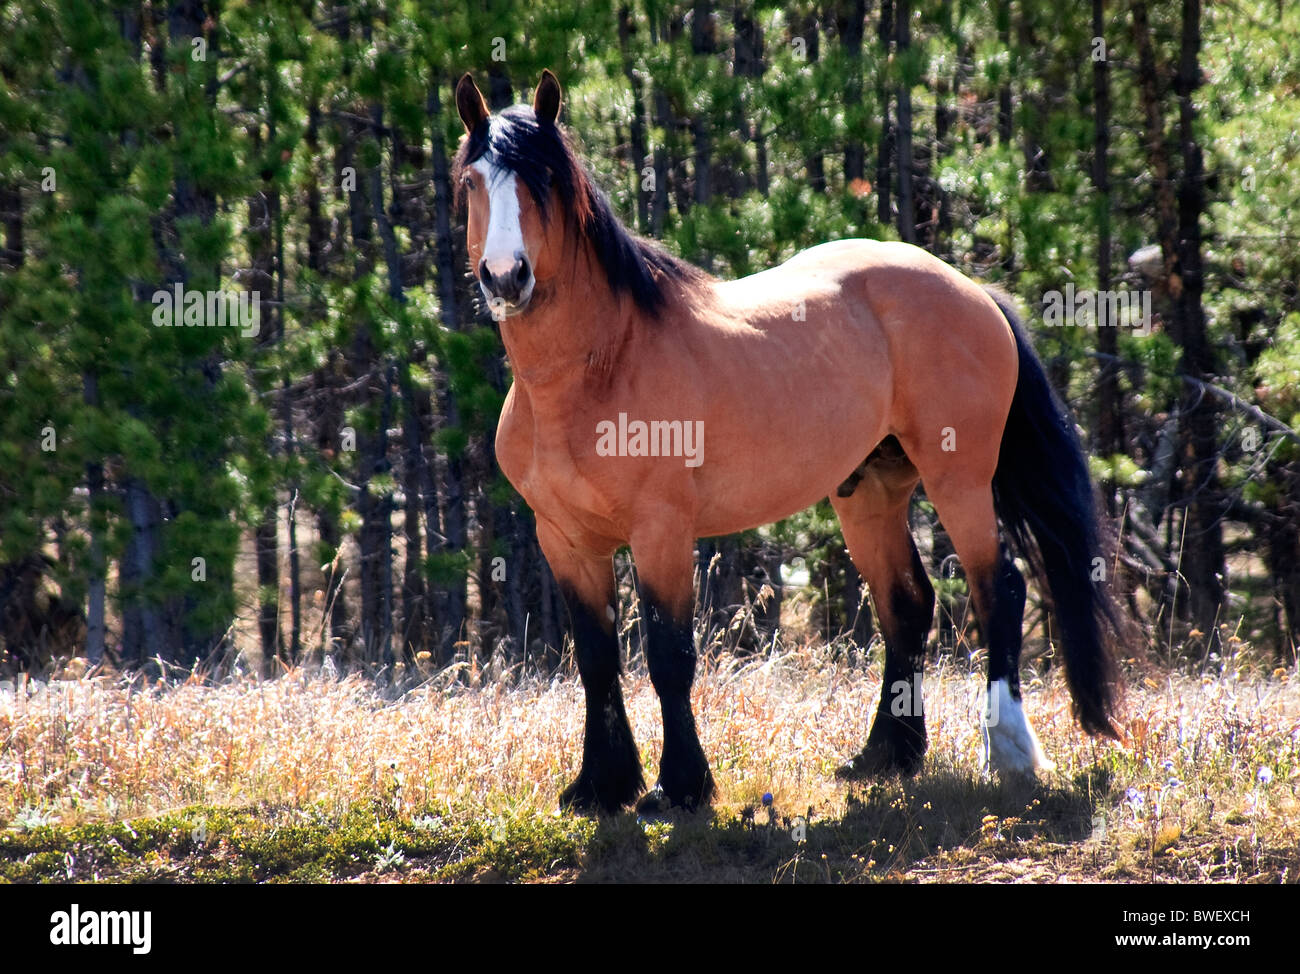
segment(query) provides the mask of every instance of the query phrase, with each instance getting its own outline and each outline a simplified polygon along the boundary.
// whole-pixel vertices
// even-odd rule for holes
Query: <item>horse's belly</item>
[[[696,475],[699,510],[696,535],[701,536],[728,534],[775,522],[807,508],[835,491],[888,432],[886,411],[864,408],[862,401],[846,406],[840,420],[816,426],[799,417],[797,406],[791,408],[793,427],[767,430],[767,436],[737,438],[733,446],[725,441],[711,445],[719,455],[708,458],[709,441],[706,431],[706,458]]]
[[[764,322],[763,337],[734,360],[720,365],[711,376],[711,394],[704,427],[703,460],[696,475],[701,536],[730,533],[779,520],[807,507],[835,490],[891,430],[892,373],[885,343],[859,308],[837,304],[809,307],[806,323],[777,319]]]
[[[829,494],[828,490],[810,489],[805,485],[798,489],[777,493],[763,492],[752,497],[735,497],[736,504],[713,504],[701,510],[694,534],[698,537],[712,537],[736,533],[774,523],[810,507]]]

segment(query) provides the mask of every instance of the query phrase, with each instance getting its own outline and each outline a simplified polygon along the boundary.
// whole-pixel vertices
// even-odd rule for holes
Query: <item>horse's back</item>
[[[803,250],[776,267],[742,278],[718,283],[714,287],[721,302],[731,311],[748,314],[760,327],[785,317],[798,320],[803,316],[786,313],[789,308],[806,310],[807,300],[830,296],[851,311],[865,307],[885,327],[906,326],[937,315],[947,323],[954,315],[963,316],[967,327],[1009,337],[1010,332],[995,304],[978,284],[932,254],[911,244],[856,238],[829,242]]]
[[[906,243],[849,238],[815,246],[797,254],[774,268],[740,279],[715,284],[716,293],[726,314],[765,334],[778,346],[792,339],[807,343],[818,341],[827,330],[846,340],[888,345],[892,368],[910,368],[934,361],[935,355],[991,370],[996,379],[1009,367],[1014,380],[1016,353],[1010,327],[990,296],[970,278],[921,248]]]
[[[853,239],[817,245],[764,272],[716,286],[718,297],[731,316],[761,335],[751,348],[755,353],[764,346],[791,376],[803,373],[805,407],[834,394],[853,396],[853,387],[863,409],[855,410],[843,399],[840,414],[851,429],[860,425],[873,437],[894,434],[932,468],[950,465],[951,453],[930,449],[959,436],[968,449],[973,440],[990,446],[980,450],[979,466],[991,475],[998,444],[1017,380],[1018,360],[1013,333],[1001,311],[980,285],[925,250],[906,243]]]

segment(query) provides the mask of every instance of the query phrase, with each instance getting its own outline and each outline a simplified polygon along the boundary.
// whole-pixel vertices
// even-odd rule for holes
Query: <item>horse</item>
[[[580,772],[560,796],[561,806],[582,813],[613,813],[635,802],[640,813],[704,807],[716,792],[710,765],[700,743],[690,697],[697,659],[693,637],[695,541],[767,525],[829,497],[851,558],[869,587],[885,644],[881,699],[864,747],[839,772],[847,779],[918,773],[927,747],[921,679],[935,596],[908,525],[909,499],[922,483],[962,563],[988,654],[984,762],[992,772],[1027,775],[1051,766],[1025,713],[1018,681],[1026,582],[1012,555],[1018,552],[1051,596],[1076,718],[1087,733],[1117,739],[1116,604],[1107,591],[1096,500],[1080,439],[1010,303],[920,248],[895,241],[843,240],[810,247],[777,267],[734,281],[719,280],[625,228],[559,124],[562,88],[551,71],[543,71],[532,101],[492,113],[468,72],[454,89],[464,133],[452,169],[458,213],[465,213],[469,266],[498,324],[513,376],[494,441],[500,469],[535,514],[537,539],[564,598],[586,708]],[[648,792],[622,698],[613,554],[626,544],[632,550],[649,675],[662,709],[663,743],[657,784]]]

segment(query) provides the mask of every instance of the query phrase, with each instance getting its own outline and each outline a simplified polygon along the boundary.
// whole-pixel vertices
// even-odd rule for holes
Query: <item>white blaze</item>
[[[494,276],[510,274],[524,246],[516,177],[514,173],[497,167],[484,158],[480,158],[471,165],[480,174],[489,198],[489,219],[482,257],[490,273]]]

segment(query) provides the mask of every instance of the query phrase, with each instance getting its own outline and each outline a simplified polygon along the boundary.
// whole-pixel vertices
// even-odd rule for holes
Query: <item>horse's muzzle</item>
[[[520,252],[515,255],[515,262],[507,270],[498,263],[496,274],[491,270],[486,259],[481,261],[479,267],[479,284],[495,317],[519,314],[526,306],[532,294],[535,281],[531,266],[524,254]]]

